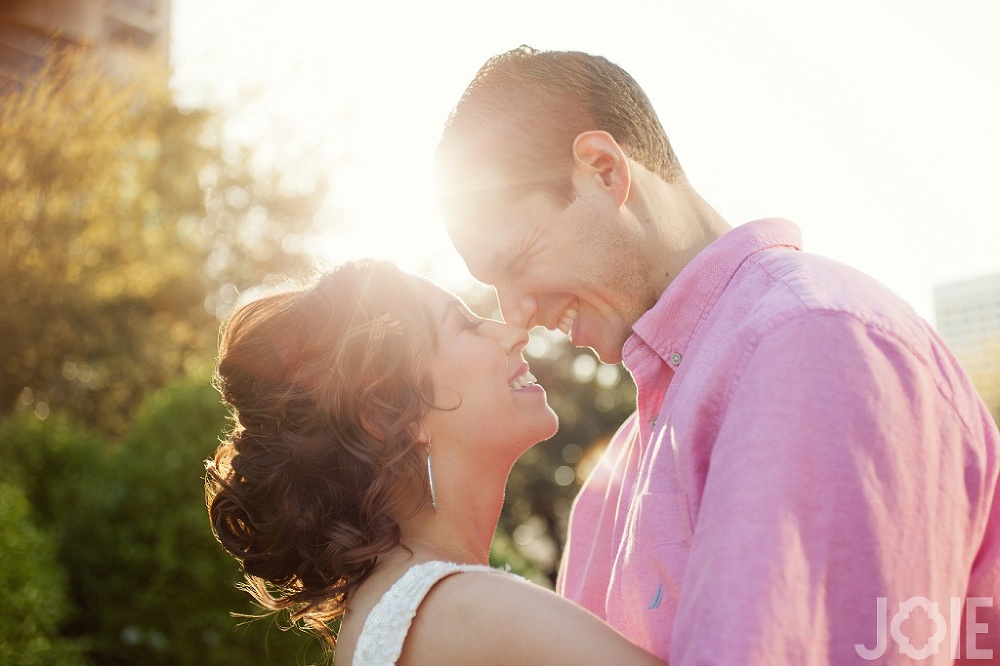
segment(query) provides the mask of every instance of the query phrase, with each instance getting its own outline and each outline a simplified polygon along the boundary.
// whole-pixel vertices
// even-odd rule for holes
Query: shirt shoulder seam
[[[927,357],[914,348],[906,339],[893,331],[872,321],[846,310],[825,307],[821,308],[809,306],[792,290],[779,279],[774,278],[798,298],[804,309],[787,312],[767,322],[766,325],[756,330],[748,342],[737,367],[731,375],[726,391],[723,396],[723,405],[728,404],[741,380],[747,366],[766,336],[785,326],[809,319],[829,317],[848,319],[892,342],[912,357],[927,371],[935,388],[941,397],[945,399],[951,411],[960,422],[967,435],[972,435],[974,431],[963,414],[957,409],[954,392],[941,384]]]

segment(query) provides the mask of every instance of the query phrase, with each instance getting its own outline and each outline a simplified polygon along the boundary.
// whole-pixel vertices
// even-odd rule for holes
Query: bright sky
[[[350,2],[311,0],[173,0],[174,87],[185,100],[230,104],[246,89],[259,93],[232,124],[233,135],[261,143],[263,154],[289,162],[305,147],[315,151],[334,184],[330,204],[346,216],[317,247],[330,262],[363,255],[387,257],[458,290],[470,280],[434,212],[429,184],[433,151],[444,120],[471,77],[488,57],[524,43],[538,48],[581,50],[606,56],[630,72],[651,97],[691,183],[732,225],[768,216],[788,217],[802,227],[806,250],[830,256],[873,275],[909,301],[921,315],[933,321],[932,286],[1000,271],[1000,3],[995,0],[844,0],[819,4],[794,0],[643,0]]]

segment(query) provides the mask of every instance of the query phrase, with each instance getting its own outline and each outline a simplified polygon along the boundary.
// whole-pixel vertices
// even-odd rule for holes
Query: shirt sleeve
[[[733,367],[717,413],[722,420],[712,447],[672,639],[670,664],[784,664],[913,663],[914,654],[933,647],[920,664],[950,664],[956,634],[967,622],[954,617],[953,603],[964,612],[970,572],[983,531],[991,492],[982,440],[971,433],[930,361],[891,336],[844,313],[810,313],[772,327],[744,356],[743,367]],[[991,637],[978,635],[978,646],[995,642],[1000,625],[994,608],[978,608],[978,622],[990,622]],[[965,635],[957,642],[965,655]]]

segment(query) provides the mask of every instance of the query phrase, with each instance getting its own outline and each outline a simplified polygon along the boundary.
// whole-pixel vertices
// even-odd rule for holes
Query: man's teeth
[[[511,389],[516,390],[522,389],[529,385],[536,383],[536,378],[529,372],[525,372],[514,379],[509,385]]]
[[[557,328],[566,335],[570,335],[578,313],[578,306],[574,306],[567,310],[560,320]]]

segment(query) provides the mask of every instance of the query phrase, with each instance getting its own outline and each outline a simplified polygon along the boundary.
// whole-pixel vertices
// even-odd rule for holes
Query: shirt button
[[[682,360],[682,356],[679,352],[675,352],[670,355],[670,360],[671,364],[675,366],[679,366]]]

